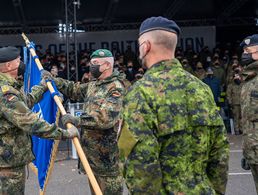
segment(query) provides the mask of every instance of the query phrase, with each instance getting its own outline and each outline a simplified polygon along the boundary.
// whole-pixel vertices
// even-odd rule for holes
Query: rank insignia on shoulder
[[[5,85],[1,86],[1,89],[3,93],[5,93],[10,90],[9,86]]]

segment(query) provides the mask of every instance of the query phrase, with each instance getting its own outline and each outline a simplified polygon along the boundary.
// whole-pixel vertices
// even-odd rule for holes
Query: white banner
[[[105,48],[115,52],[123,53],[126,49],[129,44],[133,51],[137,51],[138,46],[137,41],[138,34],[138,30],[120,30],[118,31],[89,32],[77,33],[78,50],[95,50],[101,48]],[[187,45],[192,45],[194,50],[198,52],[202,47],[207,46],[211,49],[215,47],[216,31],[215,26],[209,26],[205,27],[182,27],[182,34],[177,45],[185,49]],[[66,42],[65,37],[60,36],[60,34],[56,33],[49,33],[47,34],[27,34],[29,39],[36,44],[36,49],[37,49],[44,53],[47,48],[54,54],[61,53],[66,51]],[[0,47],[7,46],[16,46],[22,48],[25,44],[21,36],[22,35],[0,35]],[[70,44],[70,49],[73,50],[74,48],[74,44]],[[73,42],[73,37],[71,37],[69,42]]]

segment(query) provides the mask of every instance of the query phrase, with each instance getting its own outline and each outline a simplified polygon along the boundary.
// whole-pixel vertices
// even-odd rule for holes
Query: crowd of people
[[[175,52],[175,56],[181,63],[184,69],[198,78],[208,85],[212,90],[216,104],[222,109],[222,114],[224,117],[226,126],[228,131],[232,132],[229,119],[232,118],[234,122],[234,129],[233,133],[238,134],[242,134],[241,125],[240,106],[239,99],[240,95],[241,79],[240,74],[242,70],[240,63],[241,49],[238,42],[234,43],[228,43],[224,45],[219,44],[214,48],[210,48],[206,46],[199,52],[193,50],[189,44],[185,51],[178,47]],[[114,70],[125,73],[127,80],[132,84],[136,81],[142,78],[146,70],[146,68],[141,65],[137,57],[139,53],[135,53],[129,45],[124,53],[120,53],[116,52],[114,56]],[[53,76],[68,79],[68,75],[66,54],[64,53],[53,55],[48,49],[43,53],[37,52],[45,69],[51,72]],[[85,83],[89,81],[90,77],[90,54],[94,51],[80,51],[78,54],[78,81]],[[71,60],[69,66],[69,80],[76,81],[76,66],[74,60]],[[71,53],[72,58],[74,58],[74,53]]]

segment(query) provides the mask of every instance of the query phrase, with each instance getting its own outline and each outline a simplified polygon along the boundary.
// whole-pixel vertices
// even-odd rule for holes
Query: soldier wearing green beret
[[[118,141],[120,156],[123,163],[123,175],[130,193],[142,195],[172,194],[177,195],[218,194],[225,194],[227,178],[229,150],[229,146],[223,121],[219,114],[211,91],[209,87],[197,78],[183,69],[181,64],[174,56],[174,54],[180,29],[175,22],[162,17],[153,17],[147,19],[142,23],[138,40],[140,57],[142,64],[148,69],[141,80],[137,81],[128,92],[124,99],[124,105],[122,114],[123,118],[123,123]]]
[[[32,112],[25,104],[24,101],[29,102],[31,105],[35,102],[39,101],[46,88],[43,86],[36,86],[25,100],[20,91],[20,85],[15,78],[17,75],[18,68],[20,61],[20,53],[18,49],[14,47],[5,47],[0,49],[0,194],[24,194],[25,184],[25,165],[26,165],[34,160],[34,156],[32,152],[31,141],[30,135],[35,135],[40,137],[53,139],[72,138],[78,135],[78,130],[74,127],[67,130],[62,129],[53,124],[52,125],[39,118],[37,114]],[[37,90],[37,94],[33,92]]]
[[[116,140],[117,134],[117,127],[119,120],[120,112],[122,105],[122,101],[125,94],[125,88],[124,83],[125,79],[125,75],[117,71],[113,71],[114,59],[111,52],[105,49],[99,49],[92,53],[91,57],[90,73],[93,78],[87,83],[77,83],[59,78],[51,78],[51,74],[48,72],[43,72],[43,77],[49,79],[54,79],[54,80],[59,91],[74,101],[80,101],[84,102],[84,111],[81,116],[77,119],[71,115],[63,118],[63,122],[71,121],[72,122],[78,120],[78,124],[82,127],[81,140],[82,147],[87,157],[102,191],[106,195],[118,195],[122,194],[122,177],[120,174],[118,164],[118,149]],[[82,165],[79,169],[84,172]],[[95,192],[91,190],[93,194]]]

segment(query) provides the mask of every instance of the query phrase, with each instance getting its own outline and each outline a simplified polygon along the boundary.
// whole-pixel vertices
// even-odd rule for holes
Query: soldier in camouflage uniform
[[[84,111],[80,117],[79,122],[82,131],[81,140],[82,147],[89,160],[91,166],[102,191],[106,195],[118,195],[122,194],[122,177],[119,171],[118,162],[118,151],[116,138],[117,136],[117,125],[119,121],[119,115],[122,104],[122,100],[125,93],[124,83],[125,75],[117,71],[113,71],[114,58],[109,50],[101,49],[92,53],[91,58],[90,72],[94,79],[87,83],[82,84],[73,82],[59,78],[55,78],[54,80],[58,89],[66,96],[75,101],[83,101],[84,105],[83,109]],[[45,77],[50,77],[50,75],[46,73]],[[82,166],[80,171],[84,171]],[[64,117],[63,122],[67,121]],[[67,120],[71,120],[68,117]]]
[[[258,75],[257,77],[258,71],[258,34],[255,34],[244,39],[244,40],[241,44],[244,48],[244,52],[242,55],[242,63],[245,67],[242,73],[244,83],[242,87],[241,96],[241,111],[242,115],[243,135],[243,154],[249,165],[251,169],[253,175],[257,193],[258,193]]]
[[[162,17],[153,17],[145,20],[140,27],[139,44],[139,51],[142,64],[148,68],[142,79],[136,82],[128,92],[124,100],[123,123],[118,143],[121,159],[123,163],[123,175],[129,190],[131,194],[149,195],[166,194],[188,195],[207,194],[224,194],[227,181],[229,146],[225,133],[225,127],[214,102],[212,93],[208,86],[194,76],[184,70],[178,60],[174,58],[174,53],[177,42],[177,37],[180,31],[175,22]]]
[[[232,111],[234,122],[234,129],[236,134],[240,134],[242,133],[241,120],[240,100],[241,91],[242,85],[242,83],[238,83],[239,79],[239,75],[235,74],[236,75],[231,78],[233,80],[228,86],[226,91],[227,95],[228,102]]]
[[[14,195],[24,194],[25,182],[25,165],[26,165],[34,160],[34,156],[32,152],[30,135],[36,135],[45,138],[57,139],[66,138],[71,138],[78,135],[78,130],[74,127],[67,131],[56,126],[55,124],[51,125],[39,118],[37,114],[32,112],[24,103],[24,98],[19,91],[20,87],[18,83],[13,77],[17,76],[17,69],[20,61],[19,50],[13,47],[5,47],[0,49],[0,125],[0,194],[16,194]],[[30,93],[26,101],[32,103],[38,101],[46,89],[44,86],[38,86],[36,91],[41,91],[41,93]]]

